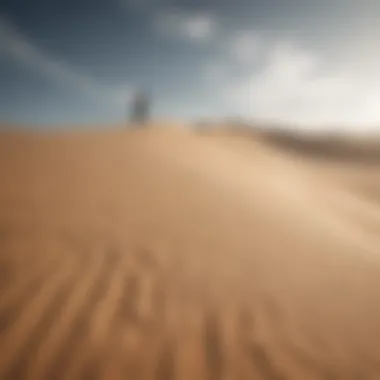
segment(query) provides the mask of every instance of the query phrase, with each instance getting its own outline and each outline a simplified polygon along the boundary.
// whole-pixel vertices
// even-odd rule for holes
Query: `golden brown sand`
[[[214,134],[201,135],[173,128],[156,128],[142,131],[76,132],[51,134],[1,133],[0,138],[0,379],[182,379],[238,380],[251,379],[281,380],[290,379],[380,379],[380,194],[379,165],[319,161],[299,156],[259,138],[250,139]]]

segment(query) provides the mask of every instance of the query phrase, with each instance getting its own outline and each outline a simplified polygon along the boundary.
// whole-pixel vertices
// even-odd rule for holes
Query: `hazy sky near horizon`
[[[192,118],[215,117],[239,117],[295,123],[306,128],[337,126],[359,129],[380,127],[380,1],[371,0],[108,0],[2,0],[0,7],[0,120],[17,123],[50,124],[119,122],[125,119],[127,103],[136,88],[144,88],[151,93],[156,117]]]

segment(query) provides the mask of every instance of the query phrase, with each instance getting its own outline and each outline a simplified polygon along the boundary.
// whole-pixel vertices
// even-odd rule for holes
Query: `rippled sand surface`
[[[147,379],[274,380],[297,379],[380,379],[380,179],[380,163],[336,163],[303,158],[260,139],[248,139],[215,134],[202,135],[181,129],[160,127],[141,131],[76,132],[48,134],[3,132],[0,136],[0,379]]]

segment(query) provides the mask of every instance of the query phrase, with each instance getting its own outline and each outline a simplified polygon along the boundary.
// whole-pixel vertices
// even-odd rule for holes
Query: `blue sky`
[[[380,3],[374,0],[323,0],[319,1],[297,0],[77,0],[2,0],[0,7],[0,121],[5,122],[52,125],[71,123],[111,123],[124,120],[128,102],[136,88],[146,88],[152,95],[155,116],[194,119],[201,117],[224,117],[235,116],[263,120],[283,121],[309,128],[337,126],[357,129],[380,127],[380,25]]]

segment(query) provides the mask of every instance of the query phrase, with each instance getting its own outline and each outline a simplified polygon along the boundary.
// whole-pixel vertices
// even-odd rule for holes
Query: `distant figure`
[[[145,124],[149,118],[149,112],[150,104],[148,96],[143,92],[141,91],[137,93],[136,94],[132,102],[131,109],[131,122],[134,123],[141,124]]]

